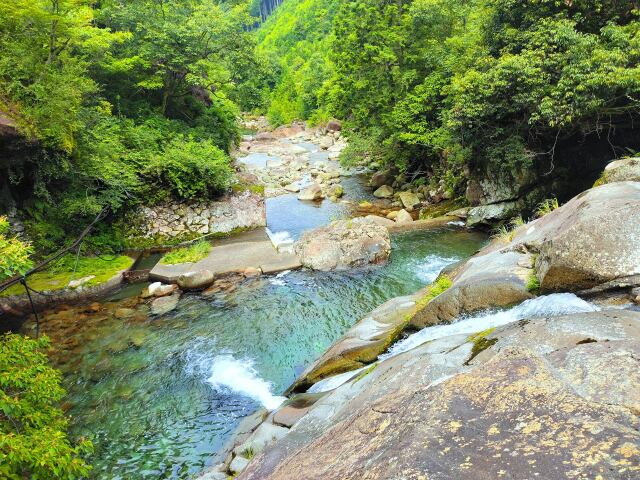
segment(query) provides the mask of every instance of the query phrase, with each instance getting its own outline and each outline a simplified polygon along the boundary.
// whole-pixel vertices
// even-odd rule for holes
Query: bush
[[[154,157],[144,173],[159,188],[164,186],[178,198],[192,199],[200,197],[210,198],[225,192],[231,186],[234,174],[228,156],[209,140],[197,141],[182,136],[178,136],[166,146],[163,152]]]
[[[9,223],[5,217],[0,216],[0,281],[13,276],[19,273],[21,274],[28,270],[33,264],[29,258],[32,252],[32,248],[30,244],[22,242],[15,238],[10,238],[6,236],[9,229]]]
[[[82,458],[93,449],[89,440],[81,440],[75,447],[67,437],[67,420],[58,405],[65,392],[60,386],[61,376],[60,372],[50,367],[45,351],[50,345],[46,337],[35,340],[15,334],[6,334],[0,338],[0,477],[15,480],[29,479],[33,480],[72,479],[86,476],[91,469]]]

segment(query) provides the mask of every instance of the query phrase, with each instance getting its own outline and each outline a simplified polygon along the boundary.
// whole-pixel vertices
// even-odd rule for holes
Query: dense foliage
[[[255,23],[247,1],[179,0],[168,2],[160,0],[19,0],[0,3],[0,124],[11,127],[0,132],[0,196],[5,204],[12,200],[29,215],[29,233],[40,248],[49,248],[106,206],[113,211],[141,202],[150,203],[168,197],[216,196],[226,191],[234,180],[227,151],[240,139],[237,119],[240,109],[251,109],[263,104],[270,69],[256,60],[254,36],[247,28]]]
[[[58,405],[65,391],[60,386],[61,374],[49,366],[45,352],[50,344],[46,338],[35,340],[15,334],[6,334],[0,338],[0,478],[19,480],[27,478],[34,480],[73,479],[85,477],[90,470],[82,458],[93,449],[90,441],[82,440],[74,446],[67,437],[67,421]]]
[[[599,144],[601,155],[612,157],[624,154],[627,147],[638,148],[638,135],[633,126],[640,112],[640,26],[637,3],[629,0],[589,0],[578,2],[554,0],[476,0],[469,2],[458,0],[345,1],[289,0],[263,28],[260,46],[280,53],[286,62],[271,104],[271,119],[277,123],[293,119],[335,116],[347,121],[352,128],[352,146],[346,154],[354,156],[364,151],[399,167],[445,180],[450,189],[460,191],[465,169],[551,172],[571,156],[590,156],[590,145]],[[304,50],[310,30],[313,48],[311,54]],[[330,12],[319,23],[315,14],[322,11]]]

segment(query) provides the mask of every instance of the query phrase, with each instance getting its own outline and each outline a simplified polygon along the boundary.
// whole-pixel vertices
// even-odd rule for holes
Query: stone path
[[[290,253],[281,253],[276,250],[269,238],[265,229],[259,229],[237,235],[230,238],[214,242],[210,254],[204,259],[196,263],[189,263],[173,265],[157,264],[150,272],[151,279],[168,283],[175,283],[179,276],[185,273],[209,270],[217,277],[230,273],[243,272],[249,268],[258,268],[265,274],[269,274],[296,269],[302,266],[298,257]]]

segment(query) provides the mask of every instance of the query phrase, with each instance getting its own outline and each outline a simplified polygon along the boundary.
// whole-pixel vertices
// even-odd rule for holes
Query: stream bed
[[[162,317],[149,317],[147,305],[137,296],[145,284],[131,286],[103,302],[76,308],[60,308],[46,314],[41,327],[56,347],[51,357],[64,374],[64,385],[68,393],[65,408],[71,417],[71,436],[86,436],[94,442],[95,452],[90,461],[94,466],[92,477],[103,479],[128,479],[189,478],[211,464],[214,455],[230,437],[241,420],[261,406],[273,407],[281,402],[278,397],[304,368],[360,318],[391,297],[412,293],[433,280],[444,266],[471,256],[487,239],[481,234],[452,228],[426,232],[413,232],[394,235],[392,261],[387,265],[349,272],[323,273],[304,270],[250,280],[242,284],[234,292],[206,298],[198,294],[183,295],[176,310]],[[29,332],[34,326],[28,322],[23,328]]]

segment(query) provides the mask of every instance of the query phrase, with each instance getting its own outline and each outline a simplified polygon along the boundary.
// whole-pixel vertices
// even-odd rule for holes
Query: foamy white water
[[[272,386],[270,382],[266,381],[259,376],[253,365],[253,363],[250,359],[239,360],[230,355],[222,355],[214,357],[210,367],[210,375],[207,381],[215,390],[222,391],[230,391],[253,399],[259,402],[268,410],[272,410],[280,406],[285,399],[284,397],[273,395],[271,391]]]
[[[463,318],[450,324],[427,327],[397,343],[385,354],[380,356],[381,359],[388,358],[407,351],[431,340],[459,334],[471,334],[491,328],[504,325],[527,318],[562,315],[576,313],[598,311],[599,307],[584,300],[571,293],[560,293],[537,297],[526,301],[510,309],[498,311],[493,310],[469,317]]]
[[[267,228],[266,231],[272,243],[277,250],[286,253],[290,253],[293,248],[294,240],[289,231],[283,231],[273,232]]]
[[[448,258],[436,255],[429,255],[415,265],[414,270],[416,272],[416,276],[426,283],[432,283],[438,276],[445,267],[457,261],[457,258]]]

